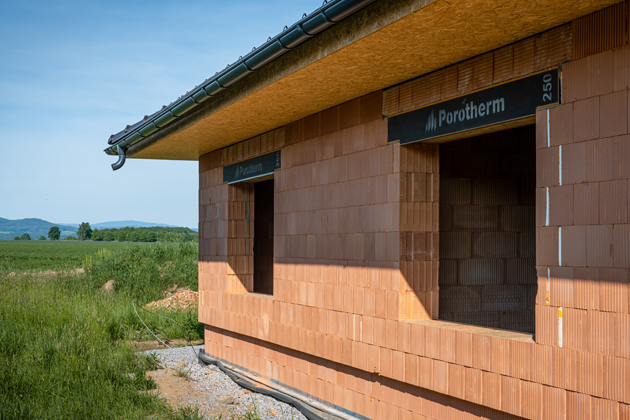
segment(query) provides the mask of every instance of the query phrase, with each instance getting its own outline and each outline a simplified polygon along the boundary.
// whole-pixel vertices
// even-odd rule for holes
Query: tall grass
[[[198,283],[198,243],[177,243],[171,244],[132,245],[127,247],[110,250],[106,249],[85,257],[82,265],[94,287],[100,287],[110,280],[114,280],[116,292],[124,294],[142,304],[162,298],[163,291],[175,284],[197,291]]]
[[[144,327],[133,310],[132,301],[141,306],[149,302],[162,299],[164,291],[176,284],[191,290],[198,290],[198,273],[197,269],[198,245],[194,243],[137,245],[112,251],[104,250],[85,258],[83,264],[87,280],[95,290],[101,288],[108,280],[113,280],[117,304],[111,308],[108,330],[112,339],[151,340],[152,336]],[[172,318],[184,328],[185,333],[174,323],[139,310],[139,314],[154,332],[162,339],[197,339],[203,337],[203,325],[198,322],[198,314],[197,307],[182,311],[172,311],[164,309],[154,309],[150,311]]]
[[[6,270],[0,273],[0,419],[147,418],[148,414],[168,418],[182,418],[183,412],[175,413],[152,393],[138,392],[153,388],[152,381],[145,378],[146,370],[155,367],[155,360],[134,353],[132,347],[119,339],[126,338],[143,339],[144,328],[137,319],[131,305],[132,298],[141,304],[162,297],[162,291],[175,283],[197,288],[196,245],[179,244],[174,245],[158,244],[154,245],[137,245],[100,252],[82,260],[87,273],[79,275],[66,273],[45,277],[30,272],[10,277]],[[190,336],[199,337],[202,331],[195,309],[169,315],[184,325]],[[156,317],[151,326],[165,338],[180,338],[182,334],[177,327]],[[110,294],[100,291],[100,286],[110,278],[116,281],[116,293]],[[75,262],[66,268],[74,268],[82,264]]]
[[[148,413],[167,413],[166,408],[153,395],[137,391],[151,389],[153,384],[145,378],[145,371],[152,366],[148,357],[135,355],[129,346],[115,346],[108,330],[111,305],[116,303],[113,297],[97,296],[87,288],[77,288],[73,277],[59,277],[52,280],[42,280],[35,276],[18,278],[4,278],[0,284],[0,418],[40,419],[85,418],[143,418]]]

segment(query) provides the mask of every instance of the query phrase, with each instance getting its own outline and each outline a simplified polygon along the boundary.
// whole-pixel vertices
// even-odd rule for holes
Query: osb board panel
[[[544,31],[615,3],[616,1],[581,0],[569,3],[538,0],[528,2],[464,0],[455,1],[437,0],[410,13],[404,14],[426,2],[402,3],[392,1],[375,3],[346,24],[340,24],[294,51],[297,55],[284,59],[285,68],[270,67],[259,72],[258,84],[243,89],[241,98],[233,97],[224,104],[216,106],[198,122],[193,116],[183,129],[166,131],[171,136],[159,140],[142,151],[130,150],[134,158],[196,160],[202,155],[216,149],[270,130],[340,103],[436,70]],[[287,60],[298,57],[300,67]]]

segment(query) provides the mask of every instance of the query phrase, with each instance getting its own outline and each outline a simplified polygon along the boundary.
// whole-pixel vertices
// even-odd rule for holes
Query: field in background
[[[197,290],[197,244],[189,243],[163,244],[122,244],[0,241],[0,418],[42,418],[145,418],[153,415],[157,418],[197,418],[192,411],[175,412],[153,393],[139,392],[151,389],[154,383],[145,377],[146,370],[155,368],[156,364],[151,358],[135,355],[130,341],[146,341],[150,336],[135,315],[131,302],[141,305],[163,297],[163,292],[175,284],[193,290]],[[158,311],[178,321],[192,339],[201,337],[203,329],[197,320],[197,307],[183,311]],[[143,318],[162,339],[186,338],[178,327],[167,321],[142,312]],[[114,280],[114,293],[102,291],[101,287],[109,280]],[[76,272],[76,268],[84,268],[84,273]]]
[[[0,244],[0,272],[19,272],[27,270],[67,270],[81,267],[85,257],[103,249],[114,251],[126,247],[132,246],[132,244],[122,243],[105,243],[58,241],[24,241],[2,240]]]

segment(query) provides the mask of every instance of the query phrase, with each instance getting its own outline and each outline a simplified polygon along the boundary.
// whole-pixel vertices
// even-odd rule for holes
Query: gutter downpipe
[[[140,126],[116,141],[103,151],[107,154],[113,156],[118,155],[119,159],[112,167],[114,171],[121,168],[125,162],[127,149],[147,137],[181,117],[204,101],[229,87],[233,84],[278,58],[318,34],[372,3],[377,0],[334,0],[325,2],[321,7],[284,30],[257,49],[255,47],[251,52],[192,90],[146,121]]]
[[[117,146],[118,157],[118,161],[112,164],[111,165],[113,170],[115,171],[121,168],[124,164],[126,160],[126,151],[119,143]]]

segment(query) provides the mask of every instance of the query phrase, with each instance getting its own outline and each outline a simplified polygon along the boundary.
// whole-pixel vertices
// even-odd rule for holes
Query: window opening
[[[273,295],[273,266],[274,232],[274,179],[254,183],[254,233],[253,237],[254,243],[253,253],[254,259],[254,292],[259,293]]]
[[[439,291],[439,319],[524,332],[534,332],[534,307],[537,288],[537,277],[535,265],[535,126],[527,126],[440,144],[440,172],[439,213],[440,242]]]

